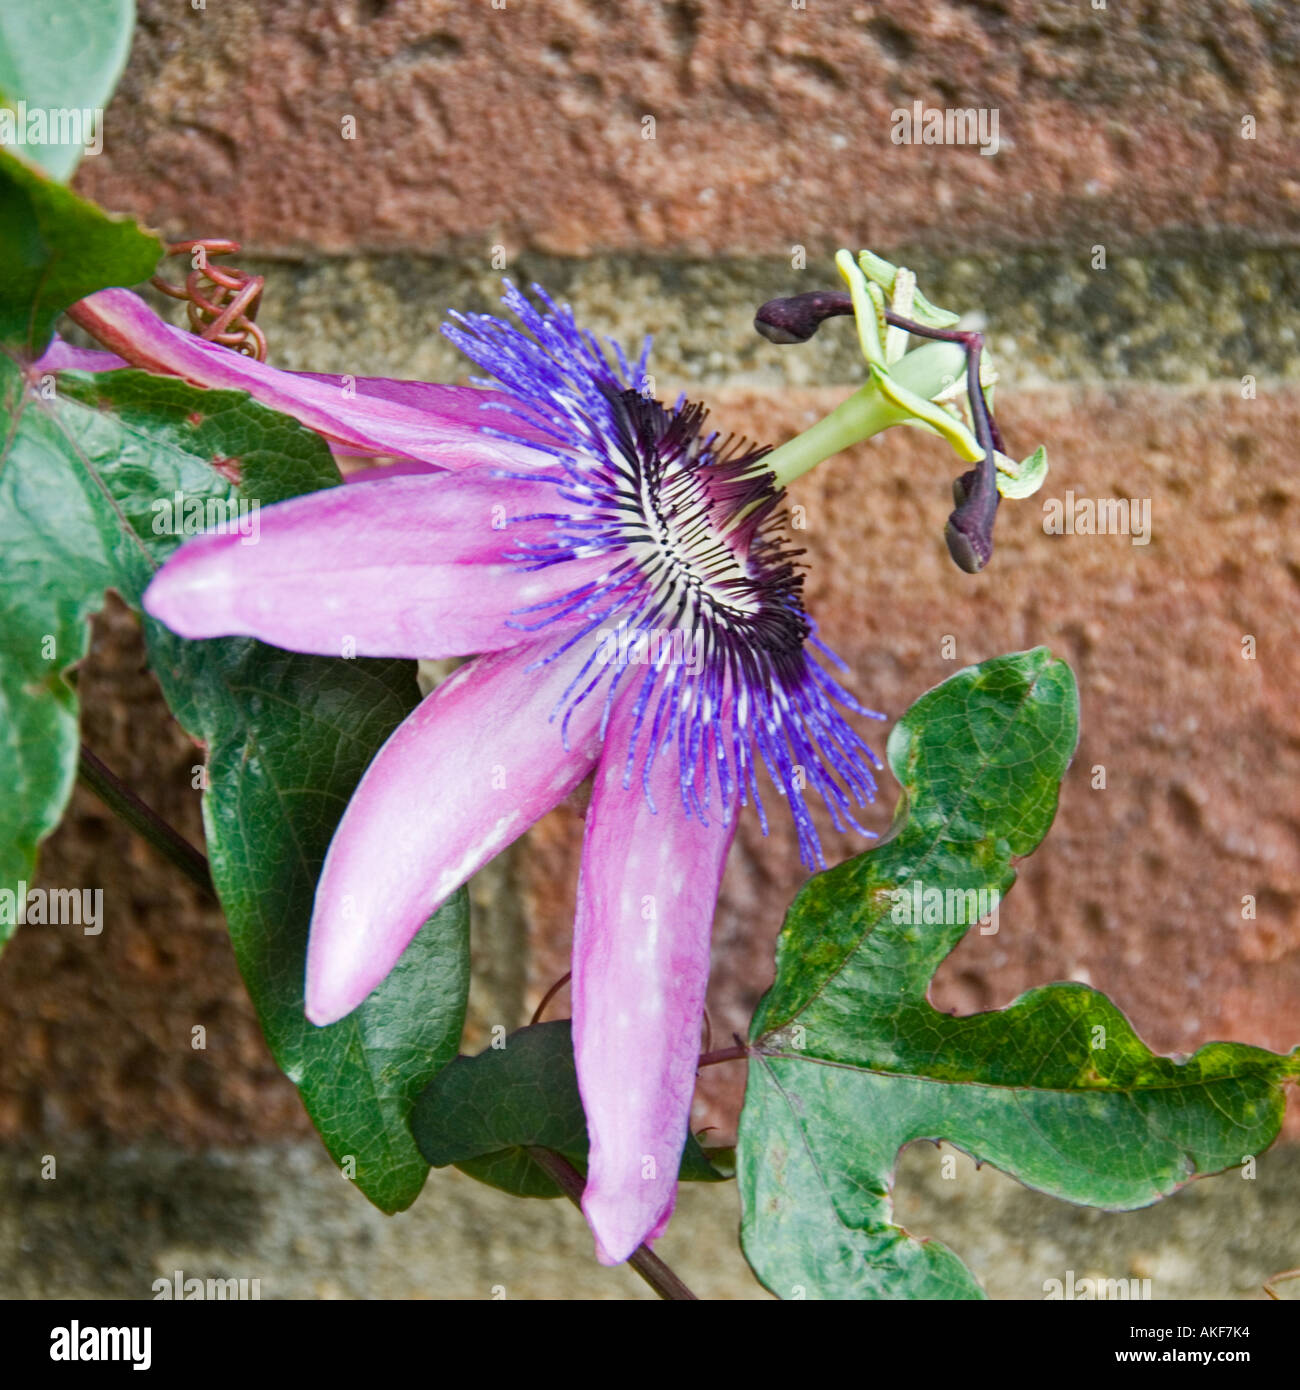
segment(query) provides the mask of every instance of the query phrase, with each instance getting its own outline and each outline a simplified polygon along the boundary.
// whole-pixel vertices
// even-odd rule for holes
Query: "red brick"
[[[1285,125],[1299,87],[1300,17],[1294,7],[1173,0],[1095,10],[1077,0],[886,4],[725,0],[609,4],[594,0],[457,4],[434,0],[214,0],[202,11],[167,0],[143,0],[131,67],[107,118],[105,153],[84,163],[79,187],[100,200],[184,235],[234,235],[267,251],[524,247],[581,255],[593,249],[788,253],[791,246],[922,244],[949,249],[1041,242],[1088,245],[1192,227],[1222,227],[1259,241],[1294,233],[1300,202],[1300,148]],[[989,159],[973,148],[891,144],[891,112],[917,100],[930,107],[997,108],[1002,149]],[[341,119],[356,117],[357,139],[342,139]],[[1257,121],[1256,139],[1242,139],[1242,117]],[[656,118],[655,140],[641,139],[646,115]]]

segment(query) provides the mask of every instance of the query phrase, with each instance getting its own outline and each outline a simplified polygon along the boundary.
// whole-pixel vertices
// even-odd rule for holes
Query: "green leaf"
[[[107,286],[133,286],[151,277],[164,251],[163,243],[128,219],[112,216],[0,149],[0,344],[37,358],[48,343],[59,313],[86,296]]]
[[[464,1024],[469,980],[468,894],[462,889],[424,926],[378,989],[350,1015],[322,1030],[303,1015],[306,944],[316,881],[338,821],[361,775],[388,736],[418,701],[412,662],[369,660],[347,661],[282,652],[251,641],[186,642],[146,619],[152,665],[180,722],[207,744],[209,788],[203,802],[207,849],[238,962],[275,1060],[295,1084],[328,1149],[374,1203],[387,1212],[407,1208],[419,1193],[428,1170],[408,1131],[411,1106],[432,1075],[455,1058]]]
[[[776,982],[755,1011],[747,1092],[737,1148],[744,1252],[761,1280],[776,1294],[848,1298],[980,1298],[979,1285],[955,1255],[936,1241],[919,1241],[892,1222],[892,1176],[900,1147],[920,1139],[944,1139],[1039,1190],[1079,1203],[1122,1210],[1149,1205],[1195,1176],[1239,1164],[1274,1140],[1283,1114],[1282,1081],[1297,1074],[1296,1060],[1242,1045],[1215,1042],[1185,1061],[1153,1055],[1105,997],[1079,984],[1058,984],[1030,991],[1005,1009],[960,1018],[937,1012],[925,997],[933,972],[970,928],[981,904],[964,891],[1005,894],[1015,880],[1011,859],[1030,854],[1047,832],[1077,736],[1077,694],[1070,669],[1040,647],[964,670],[918,700],[891,733],[888,760],[904,791],[890,836],[875,849],[812,879],[791,905],[778,945]]]
[[[90,140],[103,138],[103,112],[127,61],[135,18],[134,0],[33,0],[29,3],[0,5],[0,102],[15,111],[22,101],[31,112],[94,112],[98,125],[80,132],[41,132],[42,143],[21,145],[26,155],[58,180],[69,179]],[[54,136],[61,133],[80,133],[80,139],[55,142]]]
[[[115,573],[106,553],[111,537],[89,479],[71,469],[65,440],[51,414],[23,401],[25,385],[18,368],[0,357],[0,419],[7,445],[0,467],[0,621],[0,787],[0,889],[18,898],[33,874],[37,844],[58,825],[75,779],[79,743],[75,696],[63,673],[87,653],[89,615],[98,609]],[[0,944],[12,935],[16,917],[5,902],[0,913]]]
[[[146,619],[150,657],[171,706],[187,729],[208,745],[209,787],[203,802],[209,854],[239,963],[276,1060],[296,1084],[327,1146],[338,1161],[353,1158],[357,1185],[385,1211],[413,1202],[428,1172],[409,1133],[409,1106],[436,1070],[454,1057],[462,1030],[468,983],[467,905],[461,893],[426,925],[383,985],[349,1017],[323,1030],[306,1023],[302,1010],[305,947],[316,877],[337,821],[369,760],[418,699],[413,662],[327,659],[282,652],[245,639],[188,643]],[[339,482],[328,448],[316,434],[234,392],[210,392],[142,372],[60,373],[49,400],[7,360],[0,359],[6,449],[0,463],[0,543],[8,561],[0,575],[0,686],[5,701],[6,737],[0,744],[0,783],[19,791],[0,802],[0,859],[5,883],[30,873],[36,841],[56,823],[76,773],[76,702],[64,672],[86,652],[85,621],[110,585],[135,606],[158,564],[183,540],[170,523],[190,517],[190,507],[259,505]]]
[[[423,1155],[435,1168],[453,1164],[477,1180],[520,1196],[549,1198],[562,1195],[560,1188],[526,1153],[526,1147],[544,1147],[565,1156],[582,1174],[586,1172],[588,1145],[585,1117],[578,1088],[568,1019],[524,1027],[477,1056],[462,1056],[436,1076],[417,1101],[411,1117],[412,1130]],[[713,1167],[693,1136],[688,1134],[682,1157],[680,1178],[689,1181],[722,1181],[727,1176]]]

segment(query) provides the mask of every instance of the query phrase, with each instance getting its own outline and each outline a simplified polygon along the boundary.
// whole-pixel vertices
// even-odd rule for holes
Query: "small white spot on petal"
[[[511,830],[521,820],[521,813],[517,811],[498,819],[490,832],[476,844],[470,846],[459,864],[444,871],[435,890],[435,898],[440,901],[456,889],[484,862],[499,848],[508,841]]]

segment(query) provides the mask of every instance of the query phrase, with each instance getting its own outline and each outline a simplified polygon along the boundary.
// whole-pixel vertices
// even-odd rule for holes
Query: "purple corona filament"
[[[606,351],[537,285],[531,288],[549,312],[541,313],[509,283],[503,300],[527,333],[491,315],[452,315],[444,334],[487,373],[517,401],[512,413],[551,440],[552,469],[526,477],[552,483],[570,509],[514,518],[553,523],[553,535],[510,554],[526,570],[600,556],[611,562],[607,573],[533,609],[518,609],[513,620],[526,632],[563,622],[565,630],[544,663],[586,642],[591,652],[565,691],[557,715],[565,726],[574,709],[589,698],[603,700],[602,733],[616,697],[632,699],[635,711],[622,780],[626,788],[638,773],[647,795],[655,759],[676,756],[683,811],[705,823],[714,785],[725,823],[733,803],[753,801],[765,833],[768,825],[756,778],[759,761],[789,803],[805,865],[825,866],[819,837],[803,793],[806,786],[821,796],[836,829],[866,833],[851,811],[873,800],[876,757],[835,706],[872,718],[884,717],[861,706],[807,649],[812,646],[838,668],[844,664],[817,640],[802,602],[803,574],[784,536],[783,496],[761,463],[768,449],[746,450],[742,442],[703,431],[707,410],[681,398],[670,408],[642,394],[649,340],[633,368],[616,342]],[[650,629],[698,634],[701,670],[691,671],[664,647],[646,670],[601,659],[611,650],[626,650],[628,636]]]

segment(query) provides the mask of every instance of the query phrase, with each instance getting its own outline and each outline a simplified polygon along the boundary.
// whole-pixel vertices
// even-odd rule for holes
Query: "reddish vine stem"
[[[529,1026],[534,1026],[539,1023],[547,1006],[564,985],[571,979],[572,971],[566,973],[553,983],[544,995],[539,1003],[530,1020]]]
[[[698,1301],[697,1297],[664,1261],[643,1244],[629,1258],[628,1263],[647,1284],[665,1301]],[[574,1205],[581,1209],[581,1200],[585,1187],[585,1179],[565,1158],[551,1150],[530,1145],[525,1152],[552,1178]]]
[[[152,845],[201,889],[215,900],[216,895],[206,857],[122,782],[84,743],[80,750],[78,776],[118,818]]]

